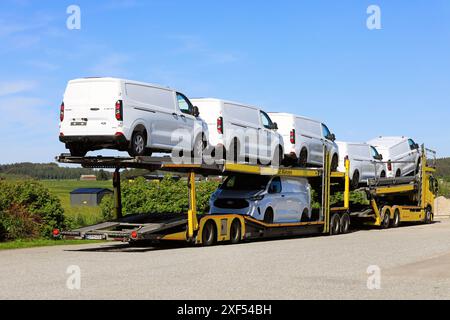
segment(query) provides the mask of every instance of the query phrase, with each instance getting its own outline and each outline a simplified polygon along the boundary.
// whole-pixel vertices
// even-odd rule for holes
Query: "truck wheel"
[[[217,239],[217,234],[215,226],[213,222],[211,221],[206,222],[206,223],[203,228],[202,235],[202,242],[203,246],[211,246],[215,244]]]
[[[356,170],[355,171],[352,178],[351,185],[353,189],[357,189],[359,186],[359,178],[360,180],[359,172],[360,171]]]
[[[430,209],[428,208],[426,209],[425,218],[425,224],[431,224],[433,220],[433,215]]]
[[[391,222],[391,225],[389,225],[393,228],[397,228],[400,224],[400,213],[399,209],[396,209],[394,213],[394,217]]]
[[[87,150],[83,148],[78,145],[73,145],[69,147],[70,152],[71,156],[78,157],[85,157],[88,151]]]
[[[338,214],[334,214],[331,218],[330,223],[330,235],[337,235],[339,234],[341,229],[340,224],[340,218]]]
[[[133,133],[129,154],[132,157],[140,156],[144,156],[146,153],[146,137],[144,133],[139,131],[134,133]]]
[[[390,215],[391,213],[389,209],[386,209],[383,218],[381,225],[382,230],[383,229],[385,229],[389,228],[390,224]]]
[[[241,224],[239,220],[237,219],[235,219],[232,223],[230,231],[230,240],[231,244],[238,244],[241,240]]]
[[[348,213],[345,213],[341,218],[340,220],[341,234],[347,234],[350,230],[350,221],[351,223],[350,217]]]

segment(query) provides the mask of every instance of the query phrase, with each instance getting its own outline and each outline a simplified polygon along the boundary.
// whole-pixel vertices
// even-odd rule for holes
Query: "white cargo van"
[[[150,155],[154,152],[172,152],[176,147],[184,150],[191,150],[197,158],[205,146],[207,134],[207,126],[199,117],[199,113],[186,96],[174,90],[150,84],[127,80],[112,78],[85,78],[69,81],[64,96],[60,111],[60,141],[64,143],[73,156],[85,156],[88,151],[106,148],[128,151],[131,156],[137,156]]]
[[[414,140],[404,136],[398,137],[382,137],[381,136],[367,142],[376,147],[378,151],[382,154],[385,161],[387,161],[387,177],[397,177],[413,175],[420,169],[420,156],[419,145]]]
[[[339,150],[335,142],[335,137],[324,123],[304,117],[286,113],[269,113],[270,117],[278,123],[279,131],[283,137],[284,143],[284,149],[287,157],[294,161],[299,165],[303,167],[308,165],[313,166],[323,166],[323,148],[325,144],[332,154],[332,170],[336,172],[339,161]]]
[[[233,102],[210,98],[204,98],[202,99],[192,99],[192,103],[197,106],[208,126],[209,138],[209,145],[215,149],[213,156],[218,157],[215,153],[220,152],[220,155],[232,161],[240,161],[244,158],[261,161],[264,164],[271,163],[276,165],[281,162],[284,154],[282,137],[277,132],[277,126],[266,113],[259,108]]]
[[[338,141],[337,144],[339,148],[339,153],[341,157],[339,164],[338,171],[345,172],[345,159],[350,159],[350,170],[349,174],[353,188],[357,188],[362,183],[367,183],[369,179],[383,178],[386,177],[386,165],[382,162],[383,158],[376,148],[366,143],[362,143],[344,142]]]

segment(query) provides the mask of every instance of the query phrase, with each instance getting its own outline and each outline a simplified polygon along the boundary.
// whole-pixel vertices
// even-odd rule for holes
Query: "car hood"
[[[219,190],[216,194],[217,198],[221,198],[240,199],[247,199],[255,196],[259,194],[264,192],[264,190],[249,190],[251,191],[245,190]]]

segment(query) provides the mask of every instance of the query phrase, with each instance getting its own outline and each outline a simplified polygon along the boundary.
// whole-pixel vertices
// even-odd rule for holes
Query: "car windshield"
[[[236,176],[232,176],[228,177],[222,185],[220,189],[227,190],[264,190],[271,178],[267,176],[254,176],[250,178],[247,176],[242,176],[238,175]]]

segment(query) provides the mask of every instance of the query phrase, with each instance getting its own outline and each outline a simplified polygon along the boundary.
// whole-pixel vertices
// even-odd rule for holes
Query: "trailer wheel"
[[[382,219],[381,227],[382,229],[386,229],[389,228],[390,224],[390,215],[391,213],[389,209],[386,209],[384,212],[383,221]]]
[[[339,234],[341,229],[340,224],[341,218],[340,220],[339,214],[335,214],[331,217],[330,224],[330,235],[337,235]]]
[[[240,242],[241,238],[241,232],[242,234],[241,228],[241,224],[239,220],[237,219],[235,219],[232,223],[230,231],[230,240],[231,244],[237,244]]]
[[[340,221],[340,225],[341,231],[339,231],[343,234],[347,234],[350,230],[350,217],[348,213],[346,213],[341,217]]]
[[[206,222],[203,228],[202,235],[202,242],[203,246],[211,246],[215,244],[217,239],[217,233],[215,225],[212,221],[207,221],[209,222]]]
[[[396,209],[394,212],[394,217],[391,222],[391,225],[389,225],[393,228],[397,228],[400,224],[400,213],[399,209]]]

